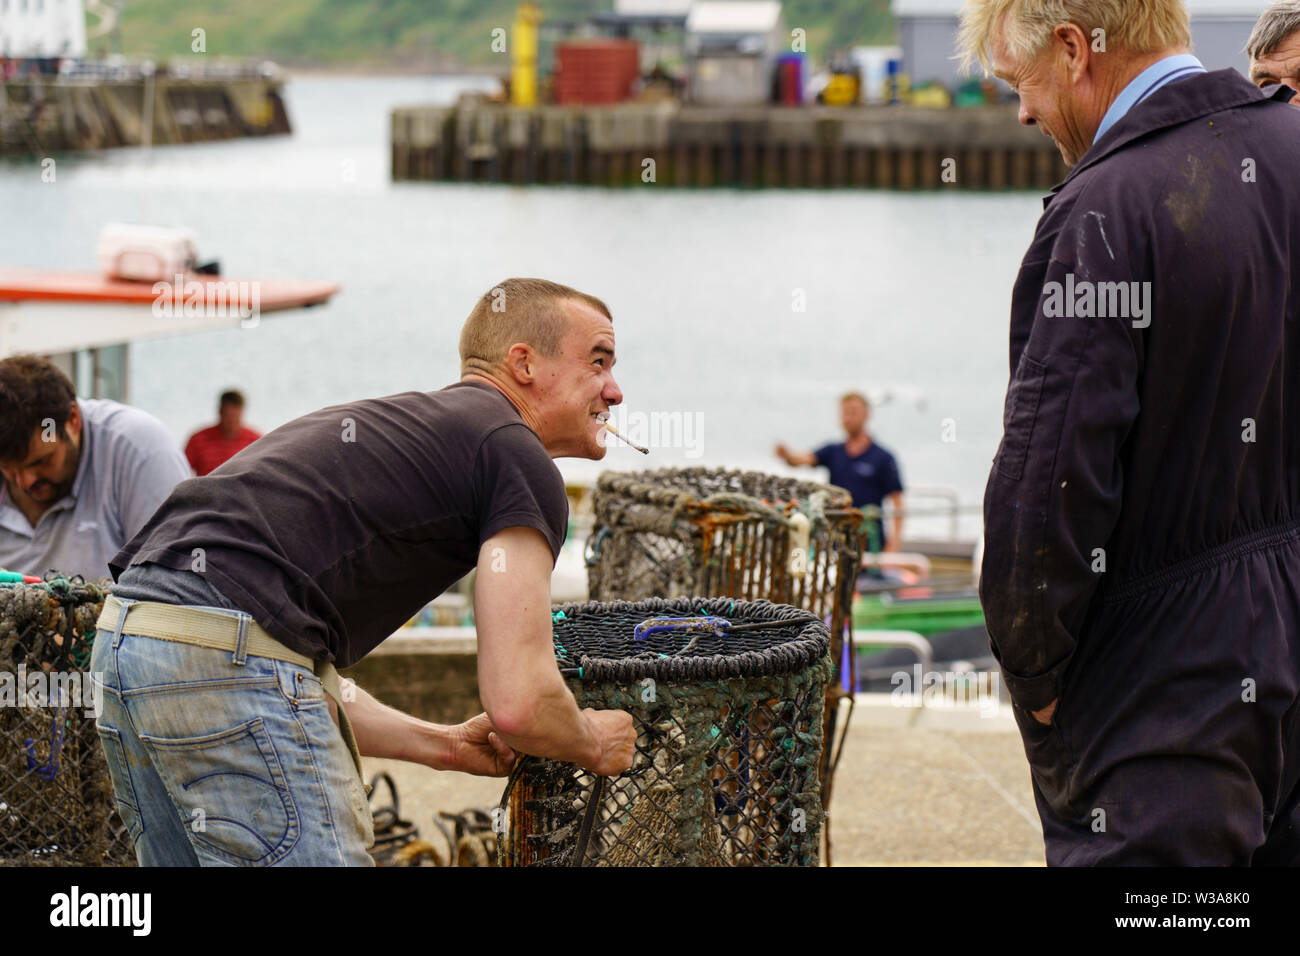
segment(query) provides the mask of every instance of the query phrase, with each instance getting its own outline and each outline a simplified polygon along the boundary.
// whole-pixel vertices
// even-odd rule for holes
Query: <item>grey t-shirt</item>
[[[142,582],[125,570],[150,563],[202,577],[235,608],[244,611],[291,650],[344,667],[355,663],[432,599],[476,566],[481,543],[506,528],[520,526],[540,530],[557,558],[567,531],[568,506],[563,480],[538,436],[500,391],[484,383],[461,382],[432,393],[411,392],[322,409],[277,428],[208,475],[181,483],[139,534],[109,563],[116,578],[129,587]],[[153,586],[183,589],[194,582],[161,581],[154,575]],[[172,603],[193,601],[178,592]]]
[[[110,559],[141,528],[176,485],[193,474],[176,441],[159,421],[142,410],[111,401],[78,399],[77,403],[83,420],[79,461],[71,492],[48,509],[33,526],[11,500],[4,483],[0,481],[0,568],[40,576],[51,570],[92,579],[108,576]]]
[[[175,570],[157,564],[149,563],[130,567],[123,571],[112,591],[115,596],[140,601],[156,602],[177,605],[220,608],[230,610],[240,610],[215,588],[204,576],[191,571]]]

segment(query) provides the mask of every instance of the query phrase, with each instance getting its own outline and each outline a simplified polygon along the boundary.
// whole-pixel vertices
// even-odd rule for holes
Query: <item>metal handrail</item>
[[[272,79],[278,77],[279,67],[269,61],[246,62],[242,61],[221,61],[193,63],[184,58],[156,63],[147,60],[133,61],[126,60],[70,59],[64,61],[57,76],[64,80],[137,80],[153,75],[170,79],[193,80],[259,78]]]
[[[959,532],[959,515],[963,513],[982,513],[982,505],[963,506],[960,502],[960,494],[954,487],[942,485],[920,485],[909,488],[904,491],[905,496],[942,499],[948,503],[947,507],[942,507],[930,513],[948,516],[950,521],[949,530],[949,540],[957,541]],[[922,513],[919,509],[903,509],[902,513],[905,518],[910,514],[916,516]]]
[[[916,654],[924,675],[933,671],[934,656],[933,646],[927,638],[914,631],[896,630],[886,630],[878,631],[871,630],[861,632],[857,637],[857,644],[910,649]],[[876,671],[887,670],[891,673],[898,671],[898,665],[887,668],[870,668],[863,670],[858,670],[855,676],[857,685],[861,685],[864,681],[878,678]],[[925,699],[921,697],[922,707]],[[856,685],[853,692],[857,692]]]

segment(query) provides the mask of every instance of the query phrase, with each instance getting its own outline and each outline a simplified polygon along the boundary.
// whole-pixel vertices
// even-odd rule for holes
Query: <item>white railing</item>
[[[66,59],[60,65],[59,77],[68,79],[130,81],[139,80],[153,75],[176,79],[212,80],[227,79],[277,79],[280,74],[278,66],[270,61],[198,60],[183,59],[156,63],[148,60],[134,61],[116,56],[103,59]]]
[[[976,513],[983,510],[976,505],[962,507],[958,490],[950,486],[938,485],[914,485],[904,490],[904,501],[932,499],[943,503],[933,507],[906,507],[903,511],[904,520],[917,517],[946,517],[948,521],[948,540],[954,542],[960,540],[960,518],[963,513]]]

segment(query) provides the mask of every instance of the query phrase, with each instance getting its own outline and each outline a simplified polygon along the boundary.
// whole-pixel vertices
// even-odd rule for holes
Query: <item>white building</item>
[[[83,0],[0,0],[0,56],[12,58],[43,58],[84,57],[86,53],[86,21]]]
[[[776,56],[786,45],[781,3],[776,0],[715,0],[715,2],[695,2],[690,6],[686,24],[688,54],[730,54]]]
[[[614,14],[623,17],[641,17],[686,18],[695,0],[614,0]]]
[[[958,72],[955,56],[961,0],[892,0],[891,7],[898,25],[899,38],[903,53],[903,69],[914,83],[936,79],[950,87],[960,84],[966,78]],[[1244,48],[1256,21],[1270,0],[1186,0],[1191,20],[1194,53],[1210,71],[1231,67],[1245,74],[1248,64]]]
[[[716,105],[738,105],[764,103],[771,98],[776,56],[790,49],[789,36],[785,30],[781,3],[774,0],[732,0],[728,2],[695,2],[690,7],[686,23],[686,48],[690,66],[690,98],[697,103]]]

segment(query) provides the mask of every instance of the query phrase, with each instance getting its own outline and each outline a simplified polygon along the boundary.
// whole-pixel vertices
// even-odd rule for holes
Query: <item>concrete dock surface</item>
[[[1021,738],[1007,707],[901,706],[889,695],[859,695],[835,781],[831,809],[832,862],[836,865],[976,865],[1015,866],[1044,865],[1044,847]],[[397,784],[402,816],[416,824],[422,837],[445,854],[447,845],[431,821],[435,812],[496,807],[504,788],[504,779],[435,771],[405,762],[364,758],[367,780],[383,769]],[[382,788],[372,807],[388,803],[387,791]]]

